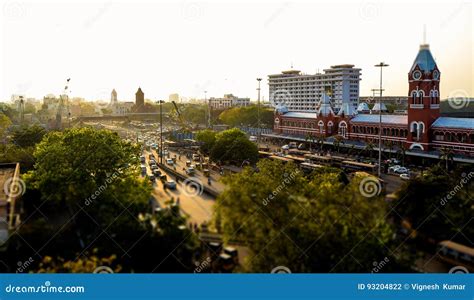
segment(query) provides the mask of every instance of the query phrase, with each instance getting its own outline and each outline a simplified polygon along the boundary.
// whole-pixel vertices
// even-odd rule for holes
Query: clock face
[[[421,77],[421,72],[417,70],[417,72],[416,70],[413,74],[413,78],[416,80],[419,80]]]
[[[276,117],[274,121],[277,125],[279,123],[279,119],[277,118]]]
[[[433,73],[433,78],[436,80],[440,79],[439,78],[439,73],[436,69]]]

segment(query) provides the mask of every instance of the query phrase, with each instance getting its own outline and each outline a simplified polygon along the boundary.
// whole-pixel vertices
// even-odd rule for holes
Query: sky
[[[115,88],[121,101],[132,100],[139,85],[148,99],[167,99],[170,93],[179,93],[181,97],[204,98],[204,90],[208,97],[219,97],[226,93],[257,99],[257,77],[262,77],[262,96],[268,100],[267,75],[278,73],[292,67],[306,73],[315,73],[336,64],[352,64],[361,69],[360,96],[371,95],[371,89],[379,87],[379,70],[373,66],[382,61],[391,65],[384,69],[383,83],[386,95],[408,95],[407,75],[423,39],[425,26],[427,41],[441,71],[441,97],[456,96],[473,96],[474,76],[473,61],[472,2],[467,0],[433,1],[386,1],[382,0],[342,1],[206,1],[75,1],[41,1],[1,0],[1,57],[0,100],[9,100],[12,94],[23,94],[29,97],[41,98],[48,93],[58,94],[62,92],[66,79],[70,78],[70,96],[90,99],[110,99],[110,91]]]

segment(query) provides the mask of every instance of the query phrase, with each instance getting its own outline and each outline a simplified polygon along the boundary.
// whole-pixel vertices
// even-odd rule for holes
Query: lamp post
[[[159,151],[160,163],[162,166],[163,162],[163,157],[164,153],[163,146],[163,133],[162,128],[163,130],[162,124],[163,126],[162,115],[162,104],[166,101],[162,100],[160,100],[155,103],[159,103],[160,111],[160,153]]]
[[[378,132],[379,144],[378,149],[379,147],[378,164],[378,176],[380,179],[381,173],[381,154],[382,140],[381,136],[382,128],[382,119],[381,106],[383,89],[382,88],[382,71],[384,67],[388,67],[390,65],[383,63],[385,62],[381,62],[378,64],[374,66],[380,68],[380,74],[379,103],[379,128]]]
[[[260,121],[260,93],[261,89],[260,85],[262,78],[257,78],[258,85],[257,92],[258,90],[258,95],[257,112],[257,145],[260,141],[260,135],[261,129],[260,131],[261,126]]]

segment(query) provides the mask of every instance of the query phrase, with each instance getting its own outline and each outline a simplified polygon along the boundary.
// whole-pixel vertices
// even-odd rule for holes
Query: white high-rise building
[[[336,113],[346,104],[357,110],[359,94],[360,70],[353,65],[345,64],[332,66],[328,69],[324,69],[323,73],[309,74],[304,74],[297,70],[284,71],[280,74],[268,75],[269,93],[270,101],[275,108],[278,104],[287,106],[289,111],[312,112],[316,112],[318,108],[320,100],[325,91],[330,97],[332,106]]]

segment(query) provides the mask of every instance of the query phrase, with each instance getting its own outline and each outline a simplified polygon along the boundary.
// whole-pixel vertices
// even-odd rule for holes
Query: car
[[[154,164],[150,167],[153,171],[154,170],[158,169],[158,166],[155,164]]]
[[[189,167],[191,166],[191,161],[189,160],[186,161],[186,166]]]
[[[306,145],[304,143],[300,143],[297,148],[299,150],[305,150],[306,149]]]
[[[142,165],[141,168],[141,170],[142,174],[146,174],[147,169],[146,166]]]
[[[171,167],[174,163],[172,159],[171,159],[166,159],[166,164],[170,165]]]
[[[396,168],[395,173],[401,174],[408,173],[409,171],[409,169],[404,167],[401,167],[397,169]]]
[[[255,136],[250,136],[249,139],[251,142],[256,142],[257,141],[257,137]]]
[[[140,156],[140,160],[143,164],[146,160],[145,156],[141,155],[143,156]]]
[[[195,173],[195,169],[192,167],[188,167],[186,170],[186,174],[190,175],[194,175]]]
[[[149,174],[148,177],[151,182],[154,182],[156,178],[155,177],[153,174]]]
[[[176,189],[176,182],[172,181],[166,181],[164,185],[165,185],[166,188],[172,189]]]
[[[410,179],[410,175],[406,173],[403,173],[402,175],[401,173],[399,177],[404,180],[409,180]]]
[[[284,145],[280,148],[285,151],[290,149],[289,145]]]
[[[192,160],[195,161],[199,161],[200,157],[199,154],[193,154],[192,156]]]
[[[298,146],[296,142],[291,142],[288,144],[290,149],[291,148],[294,149],[292,148],[297,148],[297,146]]]
[[[162,172],[158,169],[154,169],[153,172],[153,173],[155,176],[156,177],[160,177],[161,173]]]
[[[392,172],[396,172],[397,168],[398,169],[402,167],[399,165],[393,165],[395,166],[390,166],[388,169],[388,171]]]

